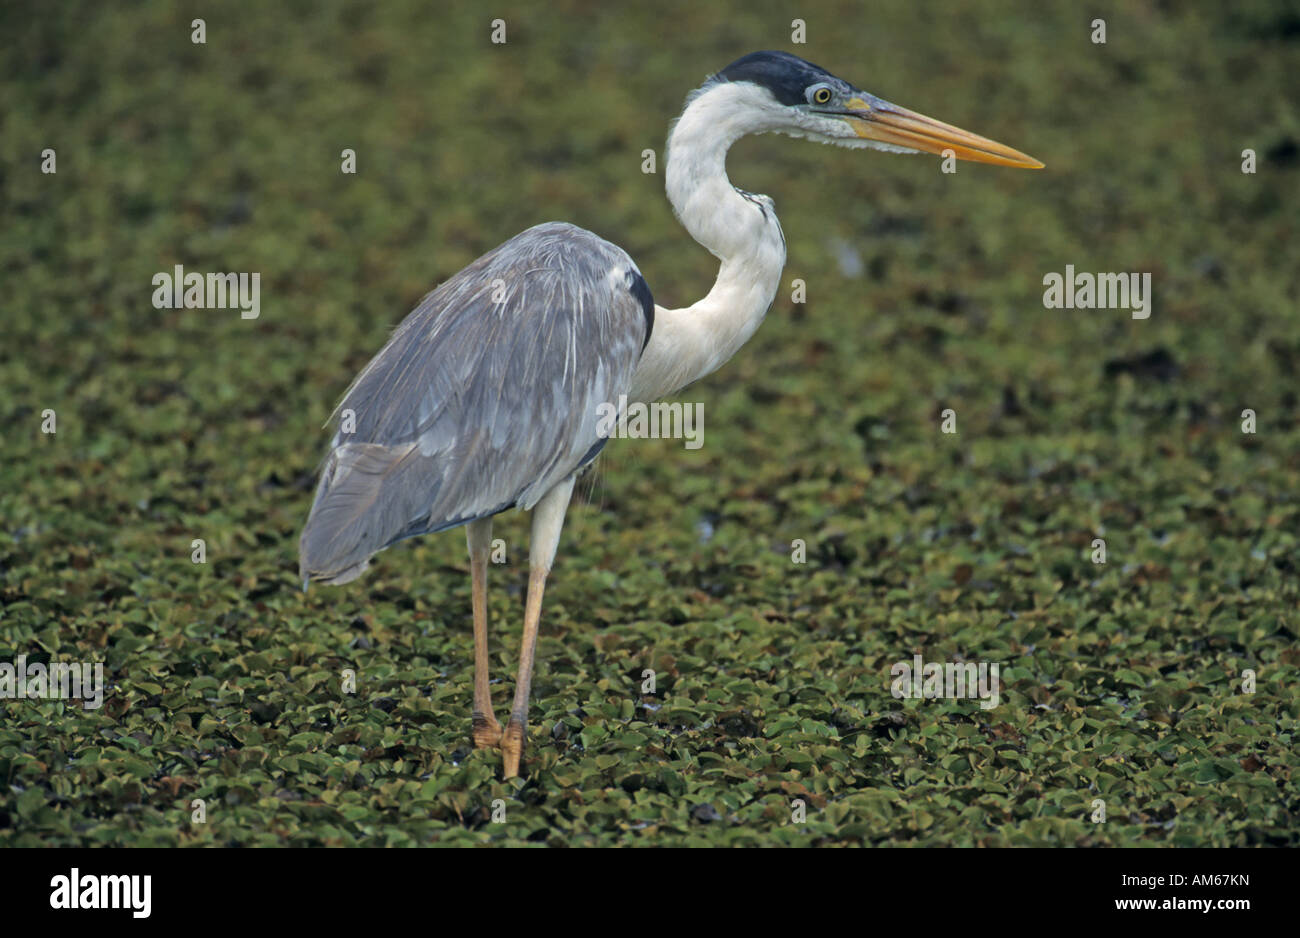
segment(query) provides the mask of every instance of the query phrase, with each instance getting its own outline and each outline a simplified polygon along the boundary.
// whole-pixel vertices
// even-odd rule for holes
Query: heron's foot
[[[498,747],[502,738],[502,729],[494,715],[475,712],[472,716],[472,734],[475,748],[481,749]]]
[[[500,746],[503,753],[503,779],[509,779],[517,776],[525,742],[526,732],[526,725],[512,716],[509,720],[501,737]]]

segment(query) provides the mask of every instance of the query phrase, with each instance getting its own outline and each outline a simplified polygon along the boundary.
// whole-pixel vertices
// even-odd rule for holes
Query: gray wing
[[[303,578],[342,583],[359,576],[373,554],[403,538],[456,526],[516,506],[530,509],[551,487],[593,459],[605,441],[597,431],[602,402],[615,404],[626,391],[653,324],[654,303],[639,271],[625,252],[586,230],[552,222],[531,228],[475,261],[425,297],[353,383],[334,415],[339,422],[300,544],[300,571]]]

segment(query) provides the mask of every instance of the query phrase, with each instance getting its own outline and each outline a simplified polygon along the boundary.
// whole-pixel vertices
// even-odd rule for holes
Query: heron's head
[[[762,109],[761,129],[848,147],[868,147],[893,152],[942,154],[948,150],[958,159],[1022,168],[1040,169],[1045,164],[1015,149],[888,102],[859,89],[823,69],[787,52],[761,51],[740,58],[713,77],[703,91],[724,83],[747,83],[757,87],[748,106]]]

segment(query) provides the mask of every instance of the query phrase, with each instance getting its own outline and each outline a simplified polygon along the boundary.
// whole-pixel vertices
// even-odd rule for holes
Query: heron
[[[665,157],[665,188],[677,220],[721,262],[715,283],[702,300],[681,309],[659,307],[635,262],[625,251],[588,230],[561,222],[539,223],[484,255],[424,296],[355,379],[330,418],[336,425],[299,546],[301,580],[341,585],[360,576],[376,553],[406,538],[464,526],[469,556],[474,653],[471,735],[476,748],[500,747],[505,780],[517,776],[524,747],[542,599],[577,476],[592,464],[608,440],[597,413],[612,401],[648,403],[673,394],[724,365],[758,329],[776,295],[787,249],[771,198],[734,187],[725,171],[728,149],[743,136],[774,132],[821,143],[899,153],[927,153],[1010,167],[1042,169],[1043,163],[1015,149],[880,99],[791,53],[761,50],[732,62],[688,95],[682,113],[671,126]],[[515,508],[530,511],[529,572],[514,700],[504,729],[495,716],[489,685],[487,577],[494,515]]]

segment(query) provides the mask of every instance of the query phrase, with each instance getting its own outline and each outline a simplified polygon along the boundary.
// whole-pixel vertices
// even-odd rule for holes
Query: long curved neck
[[[785,260],[785,243],[770,198],[738,192],[727,177],[725,162],[728,148],[743,135],[775,129],[774,117],[756,89],[749,85],[723,83],[695,94],[670,134],[665,171],[668,197],[679,220],[693,237],[721,261],[717,280],[705,298],[682,310],[657,307],[654,330],[635,373],[630,399],[646,401],[673,393],[720,367],[749,339],[761,323],[776,294]]]

